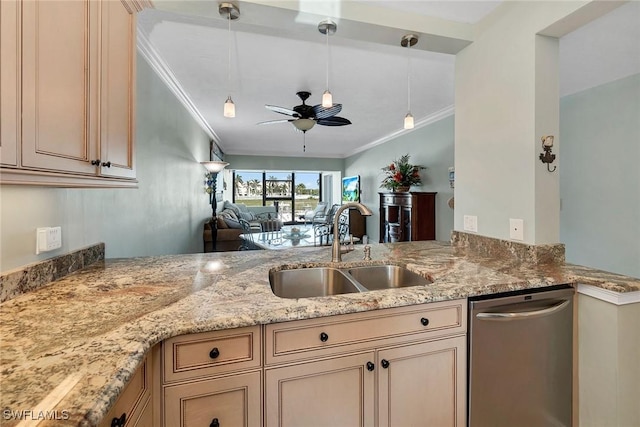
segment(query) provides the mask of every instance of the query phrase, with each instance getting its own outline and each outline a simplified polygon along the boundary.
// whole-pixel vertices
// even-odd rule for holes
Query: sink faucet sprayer
[[[340,245],[339,228],[338,224],[341,213],[345,210],[349,208],[357,208],[362,215],[367,216],[371,216],[372,212],[369,208],[362,204],[358,202],[349,202],[339,207],[335,214],[333,222],[333,231],[332,254],[332,262],[341,262],[341,255],[352,250],[347,247],[343,247]]]

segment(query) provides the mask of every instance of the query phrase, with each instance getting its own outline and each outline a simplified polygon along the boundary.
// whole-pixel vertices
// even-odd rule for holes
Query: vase
[[[397,186],[394,192],[408,192],[410,188],[410,186]]]

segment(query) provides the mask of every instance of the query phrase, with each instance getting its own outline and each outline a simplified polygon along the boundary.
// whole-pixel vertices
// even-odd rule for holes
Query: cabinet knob
[[[366,366],[368,371],[373,371],[375,367],[374,363],[370,362],[367,362]]]
[[[429,319],[424,317],[420,319],[422,326],[428,326],[429,324]]]
[[[97,160],[92,160],[90,163],[90,164],[96,166],[100,166],[101,164],[101,160],[99,159],[95,159]]]
[[[111,166],[111,162],[109,161],[105,162],[103,162],[102,165],[104,167],[110,168]]]
[[[209,427],[220,427],[220,424],[218,418],[214,418],[211,423]]]
[[[329,335],[324,332],[323,331],[320,335],[320,339],[323,343],[324,342],[328,341]]]
[[[114,417],[111,422],[111,427],[124,427],[126,423],[126,413],[124,413],[119,417]]]
[[[214,347],[210,352],[209,354],[210,358],[215,359],[220,355],[219,349],[216,347]]]
[[[381,366],[385,369],[387,369],[389,367],[390,363],[388,360],[384,359],[382,359],[381,362]]]

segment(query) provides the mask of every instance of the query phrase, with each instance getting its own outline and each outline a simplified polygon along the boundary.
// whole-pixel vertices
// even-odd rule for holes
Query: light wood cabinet
[[[18,144],[20,133],[20,54],[21,10],[17,1],[0,1],[0,126],[0,165],[17,166]]]
[[[2,183],[65,186],[135,186],[134,119],[135,65],[135,12],[141,3],[124,0],[108,1],[9,1],[2,5],[2,133],[3,159],[5,146],[16,146],[16,161],[2,161]],[[17,80],[4,69],[16,70],[21,91],[19,99],[5,98],[5,80]],[[15,27],[21,28],[18,45],[22,47],[16,64],[11,46]],[[13,121],[13,116],[22,117],[16,130]],[[22,13],[12,13],[15,6]],[[5,65],[5,50],[9,59]]]
[[[115,425],[125,427],[143,427],[152,426],[153,422],[152,417],[151,388],[152,389],[153,378],[151,374],[152,358],[153,352],[150,352],[136,371],[112,408],[107,414],[100,425],[102,427],[111,427]]]
[[[172,338],[163,342],[163,411],[163,425],[167,427],[210,426],[230,426],[259,427],[262,422],[262,374],[261,351],[261,326],[241,328],[180,336]]]
[[[417,425],[460,426],[465,425],[466,395],[466,305],[464,300],[451,301],[270,325],[265,326],[265,426],[323,425],[384,426]]]

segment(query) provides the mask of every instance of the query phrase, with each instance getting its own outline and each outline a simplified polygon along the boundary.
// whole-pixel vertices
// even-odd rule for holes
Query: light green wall
[[[390,141],[349,157],[345,161],[345,175],[361,175],[361,201],[373,210],[374,215],[367,219],[367,233],[375,243],[379,240],[379,191],[387,191],[379,187],[384,175],[380,168],[388,165],[393,160],[404,154],[410,154],[410,163],[426,166],[426,170],[421,171],[423,183],[421,187],[412,187],[412,191],[430,191],[437,192],[436,201],[436,240],[449,241],[451,231],[453,227],[453,210],[448,207],[447,202],[453,195],[453,191],[450,187],[448,179],[448,168],[454,165],[454,117],[450,116],[436,122],[413,131],[404,133]]]
[[[343,171],[344,167],[344,159],[330,158],[285,157],[269,156],[228,155],[224,157],[229,164],[228,168],[236,170],[271,170],[294,171]]]
[[[107,258],[198,252],[202,251],[202,224],[210,212],[208,198],[203,191],[204,168],[196,162],[209,159],[209,139],[187,112],[151,69],[143,58],[138,55],[136,160],[139,189],[66,189],[8,185],[0,185],[0,253],[0,271],[5,271],[100,242],[105,242]],[[62,226],[63,248],[35,256],[35,243],[36,227]]]
[[[566,246],[566,258],[568,262],[633,276],[640,277],[640,73],[632,76],[564,97],[560,101],[560,135],[559,144],[562,149],[560,176],[560,196],[562,200],[562,208],[560,216],[560,239]]]

